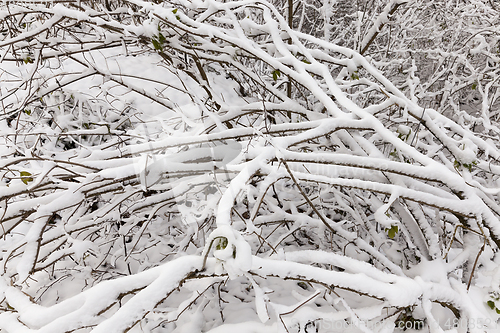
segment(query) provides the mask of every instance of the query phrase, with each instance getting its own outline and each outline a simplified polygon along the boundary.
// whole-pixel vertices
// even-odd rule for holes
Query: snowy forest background
[[[269,2],[262,0],[99,0],[1,1],[0,9],[0,332],[255,332],[320,333],[345,332],[498,332],[500,313],[500,140],[500,3],[494,0],[293,0]]]

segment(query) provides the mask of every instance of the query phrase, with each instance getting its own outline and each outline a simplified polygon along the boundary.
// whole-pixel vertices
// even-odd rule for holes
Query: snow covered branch
[[[0,2],[0,226],[0,328],[8,332],[138,331],[200,332],[251,331],[328,332],[326,325],[339,322],[366,332],[392,332],[413,324],[431,332],[453,331],[459,318],[467,323],[459,331],[494,332],[500,306],[498,251],[500,246],[499,157],[496,119],[492,112],[497,102],[495,69],[485,66],[473,89],[483,97],[481,117],[444,103],[426,103],[438,95],[446,100],[472,81],[472,74],[450,91],[445,72],[454,83],[480,55],[493,60],[494,27],[456,38],[450,50],[429,51],[404,45],[419,34],[412,30],[396,43],[394,37],[413,26],[429,7],[424,2],[404,3],[404,11],[395,10],[404,2],[388,1],[355,12],[358,35],[349,41],[307,33],[316,7],[305,2],[296,5],[306,16],[288,21],[274,4],[262,0],[80,1]],[[414,60],[409,68],[396,54],[425,52],[439,63],[424,85],[418,80],[423,64]],[[477,6],[491,16],[493,10],[483,1]],[[460,55],[472,42],[471,59]],[[465,66],[458,71],[450,57]],[[468,16],[472,10],[468,6],[460,16]],[[471,125],[480,121],[485,132]],[[408,23],[395,30],[393,22]],[[338,11],[323,15],[333,20]],[[452,32],[443,27],[442,38]]]

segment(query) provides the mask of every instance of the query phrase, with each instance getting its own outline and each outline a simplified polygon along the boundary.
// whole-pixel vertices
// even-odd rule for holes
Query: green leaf
[[[402,140],[402,141],[406,141],[409,137],[411,133],[411,131],[407,134],[399,133],[398,136],[398,138]]]
[[[153,38],[152,41],[152,43],[155,49],[161,51],[162,51],[163,48],[160,42],[157,40]]]
[[[278,70],[276,70],[272,72],[273,77],[274,81],[277,81],[278,77],[282,76],[281,75],[280,71]]]
[[[216,250],[222,250],[226,248],[228,244],[228,239],[225,237],[220,237],[216,245]]]
[[[308,290],[309,288],[307,284],[305,282],[301,281],[296,284],[304,290]]]
[[[21,171],[20,174],[22,182],[26,185],[28,185],[28,181],[29,182],[33,181],[33,178],[27,176],[31,176],[31,173],[30,173],[26,171]]]
[[[500,314],[500,309],[496,308],[495,310],[497,314]]]
[[[472,161],[472,162],[468,164],[469,163],[461,163],[460,161],[456,160],[455,159],[454,164],[455,169],[458,169],[463,166],[465,168],[470,172],[472,171],[473,167],[477,165],[477,161]]]
[[[390,229],[386,228],[387,233],[388,231],[388,236],[389,238],[394,239],[394,238],[398,231],[398,226],[393,225]]]
[[[175,14],[179,11],[178,10],[177,8],[171,11],[173,12],[171,13]],[[180,16],[178,15],[176,15],[176,19],[179,20],[180,20]]]
[[[473,89],[471,90],[476,90],[477,86],[477,82],[474,82],[471,87]]]
[[[25,109],[24,112],[25,114],[30,115],[31,115],[31,110]]]
[[[34,61],[34,60],[28,56],[24,59],[23,58],[23,62],[26,64],[35,62]]]
[[[487,300],[487,305],[492,309],[496,308],[495,307],[495,303],[491,300],[489,300],[488,302]]]
[[[166,39],[162,33],[160,32],[158,36],[158,40],[160,44],[164,44],[166,41]]]
[[[351,74],[351,79],[354,80],[359,80],[359,76],[357,72],[355,72]]]

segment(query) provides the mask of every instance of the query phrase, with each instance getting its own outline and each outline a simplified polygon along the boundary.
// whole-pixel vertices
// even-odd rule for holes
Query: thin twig
[[[330,225],[323,216],[316,208],[309,198],[302,189],[301,187],[296,180],[286,162],[283,158],[281,161],[285,167],[292,180],[299,190],[301,194],[308,203],[313,210],[323,223],[333,234],[336,234],[336,232]]]

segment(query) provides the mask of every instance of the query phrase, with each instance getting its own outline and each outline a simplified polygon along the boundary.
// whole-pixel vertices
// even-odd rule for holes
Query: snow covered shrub
[[[500,232],[498,137],[477,135],[464,122],[458,123],[399,89],[379,60],[363,56],[357,43],[335,43],[289,27],[288,21],[269,2],[253,0],[221,2],[213,0],[175,1],[110,0],[106,1],[1,2],[0,53],[0,233],[0,330],[8,332],[227,332],[395,332],[416,330],[424,332],[495,332],[500,304],[499,260]],[[399,2],[392,2],[367,21],[364,35],[373,47],[385,37],[374,29]]]
[[[293,28],[311,34],[339,45],[351,48],[368,57],[374,65],[414,102],[426,107],[431,107],[481,136],[498,134],[498,117],[499,97],[497,80],[500,60],[500,18],[499,13],[500,7],[490,0],[453,2],[448,0],[428,1],[383,0],[363,1],[319,1],[306,0],[294,2]],[[275,0],[276,8],[286,8],[287,4]]]

